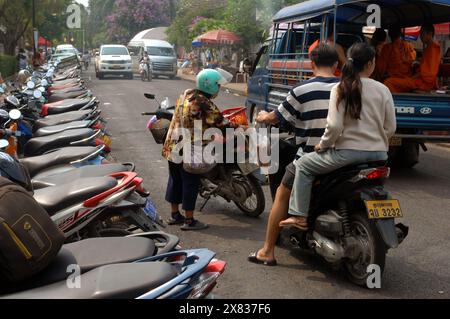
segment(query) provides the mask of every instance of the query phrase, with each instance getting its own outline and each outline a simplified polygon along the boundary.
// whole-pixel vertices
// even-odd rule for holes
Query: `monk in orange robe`
[[[389,35],[391,39],[391,43],[385,45],[377,58],[376,67],[374,74],[375,78],[380,81],[383,81],[387,78],[395,77],[396,78],[407,78],[412,76],[412,65],[416,58],[416,53],[411,43],[401,39],[402,32],[401,27],[397,25],[394,25],[389,28]]]
[[[422,26],[420,36],[425,48],[420,64],[418,73],[412,77],[406,78],[399,78],[395,77],[389,78],[383,83],[394,93],[404,93],[416,90],[428,92],[437,89],[437,78],[441,61],[441,49],[439,44],[434,39],[435,30],[433,25],[429,24]]]
[[[341,76],[341,70],[346,61],[346,54],[344,48],[339,44],[337,42],[335,46],[334,43],[334,30],[333,25],[329,25],[328,31],[327,34],[328,36],[325,43],[330,46],[335,48],[338,54],[339,61],[337,71],[336,69],[335,76],[338,76],[337,77]],[[309,47],[308,52],[310,57],[314,49],[318,47],[320,43],[320,39],[318,39]]]

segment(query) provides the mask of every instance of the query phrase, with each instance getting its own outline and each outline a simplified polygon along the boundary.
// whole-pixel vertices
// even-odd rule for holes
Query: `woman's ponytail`
[[[356,43],[348,50],[348,58],[342,69],[342,78],[338,88],[338,103],[337,108],[344,101],[345,115],[350,115],[348,116],[359,121],[362,107],[362,84],[360,74],[364,69],[366,65],[374,59],[376,52],[372,47],[365,43]]]

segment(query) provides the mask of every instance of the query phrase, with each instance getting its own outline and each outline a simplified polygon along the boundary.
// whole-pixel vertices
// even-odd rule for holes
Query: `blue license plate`
[[[154,204],[151,200],[152,199],[147,199],[144,211],[153,221],[158,222],[159,220],[159,216],[157,212],[156,208]]]

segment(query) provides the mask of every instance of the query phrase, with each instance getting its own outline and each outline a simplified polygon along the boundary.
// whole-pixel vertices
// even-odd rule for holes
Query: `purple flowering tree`
[[[109,39],[115,42],[124,44],[128,43],[135,34],[146,29],[161,26],[168,26],[170,23],[170,0],[116,0],[112,14],[107,17],[108,31],[108,35]]]

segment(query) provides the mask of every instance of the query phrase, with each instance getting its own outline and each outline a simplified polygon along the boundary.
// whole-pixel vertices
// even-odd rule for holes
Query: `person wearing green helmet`
[[[221,85],[230,82],[230,74],[222,70],[205,69],[197,75],[196,88],[185,91],[178,101],[162,152],[164,158],[169,161],[169,178],[165,200],[171,204],[171,218],[166,222],[170,225],[182,225],[181,230],[202,230],[209,226],[194,219],[194,210],[199,191],[200,183],[200,176],[195,174],[191,174],[184,169],[182,163],[175,163],[173,154],[177,149],[177,144],[181,142],[182,138],[173,133],[180,129],[186,129],[190,131],[192,144],[195,140],[194,131],[194,125],[197,121],[201,121],[202,133],[202,139],[201,144],[205,147],[211,140],[203,140],[204,132],[210,128],[215,128],[224,129],[231,126],[229,121],[224,118],[218,107],[211,101],[219,95]],[[185,213],[185,217],[180,213],[179,209],[180,203]]]

